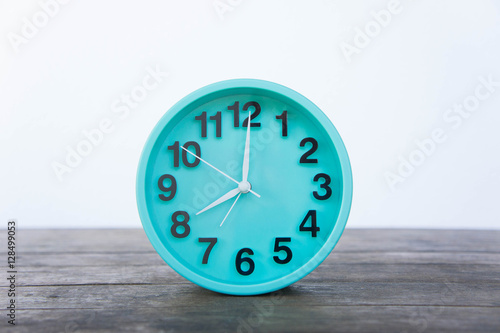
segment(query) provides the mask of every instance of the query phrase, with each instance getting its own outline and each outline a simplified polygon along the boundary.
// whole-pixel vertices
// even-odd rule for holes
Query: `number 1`
[[[287,111],[282,111],[284,112],[280,115],[276,116],[276,119],[281,120],[282,126],[282,135],[283,137],[287,137],[288,133],[287,122]]]

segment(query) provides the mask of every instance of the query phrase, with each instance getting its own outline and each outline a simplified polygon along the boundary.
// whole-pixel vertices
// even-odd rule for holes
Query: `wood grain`
[[[271,294],[248,297],[227,296],[206,290],[187,281],[167,266],[153,249],[142,230],[134,229],[111,230],[21,230],[18,234],[18,326],[7,326],[5,305],[1,304],[0,332],[199,332],[415,332],[500,332],[500,232],[470,230],[347,230],[336,248],[323,264],[305,278],[291,286]],[[0,281],[1,301],[6,302],[6,279]],[[5,248],[4,232],[0,240],[0,247]]]

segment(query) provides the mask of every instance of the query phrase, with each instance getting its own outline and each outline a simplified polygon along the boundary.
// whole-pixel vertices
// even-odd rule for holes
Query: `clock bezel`
[[[353,187],[351,166],[345,146],[338,132],[331,121],[317,106],[304,96],[293,90],[277,83],[255,79],[231,79],[214,83],[196,90],[179,101],[166,112],[158,122],[150,134],[142,151],[137,173],[136,192],[138,209],[142,224],[148,238],[157,252],[168,265],[183,277],[200,286],[221,293],[237,295],[251,295],[267,293],[283,288],[296,282],[310,273],[324,261],[337,244],[345,228],[350,211]],[[215,281],[196,273],[185,266],[173,255],[167,249],[157,235],[149,215],[145,191],[145,180],[150,156],[158,139],[170,121],[184,113],[190,113],[192,109],[222,95],[246,93],[254,93],[280,100],[309,112],[320,122],[331,139],[337,152],[342,172],[342,185],[341,205],[334,228],[321,248],[309,261],[299,268],[278,279],[263,283],[250,285],[239,285]]]

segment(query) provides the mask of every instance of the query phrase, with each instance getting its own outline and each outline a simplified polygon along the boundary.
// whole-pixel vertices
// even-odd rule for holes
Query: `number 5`
[[[277,256],[273,256],[274,261],[279,264],[285,264],[291,261],[292,257],[292,252],[290,248],[286,246],[282,245],[280,247],[279,243],[282,242],[291,242],[291,238],[289,237],[285,237],[287,238],[276,238],[275,241],[274,252],[276,252],[285,251],[287,255],[284,259],[281,259]]]

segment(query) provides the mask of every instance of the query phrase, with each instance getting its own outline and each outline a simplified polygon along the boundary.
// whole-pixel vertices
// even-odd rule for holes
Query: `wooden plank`
[[[425,230],[361,229],[346,229],[335,250],[339,252],[483,252],[498,253],[498,245],[500,241],[500,231],[478,230]],[[36,253],[84,253],[155,252],[142,229],[102,229],[80,230],[65,229],[47,230],[21,230],[18,235],[18,244],[20,252],[25,254]],[[0,247],[5,243],[5,237],[0,237]]]
[[[283,304],[289,306],[317,306],[332,305],[341,306],[368,305],[373,306],[377,305],[424,306],[429,304],[438,303],[444,306],[500,307],[500,298],[491,295],[500,295],[500,284],[496,283],[468,284],[447,282],[443,283],[398,283],[345,282],[334,284],[317,282],[306,280],[279,291],[283,298]],[[149,307],[169,307],[171,299],[182,299],[188,304],[195,303],[199,307],[210,306],[214,297],[214,293],[203,289],[187,281],[183,283],[160,285],[81,285],[20,287],[19,309],[70,309],[93,308],[103,309],[111,307],[125,308],[134,303],[134,308]],[[222,296],[216,296],[224,302],[230,302],[235,306],[243,306],[249,302],[260,299],[261,296],[244,297]]]
[[[161,333],[184,332],[332,332],[384,332],[388,333],[415,332],[448,332],[452,333],[467,332],[498,332],[500,328],[500,318],[498,308],[478,307],[408,306],[289,306],[281,304],[279,298],[273,302],[265,298],[250,302],[243,306],[235,307],[232,303],[214,295],[210,306],[198,307],[196,301],[189,303],[182,299],[169,299],[171,306],[160,308],[135,308],[131,303],[128,308],[120,308],[69,310],[19,310],[19,325],[14,328],[8,327],[4,332],[20,333],[85,332],[156,332]]]
[[[54,253],[92,253],[147,252],[153,252],[155,251],[142,229],[56,229],[26,230],[20,229],[17,234],[18,246],[20,254],[43,253],[47,254]],[[6,237],[0,237],[0,246],[4,242]]]
[[[500,265],[424,264],[330,264],[326,261],[306,277],[313,281],[335,283],[344,282],[446,282],[453,278],[454,282],[481,283],[500,283]],[[167,284],[184,280],[167,265],[151,266],[144,266],[137,262],[137,265],[117,266],[75,266],[50,268],[52,267],[33,267],[21,270],[19,282],[19,286],[83,284]],[[1,281],[0,286],[5,287],[7,282]]]

